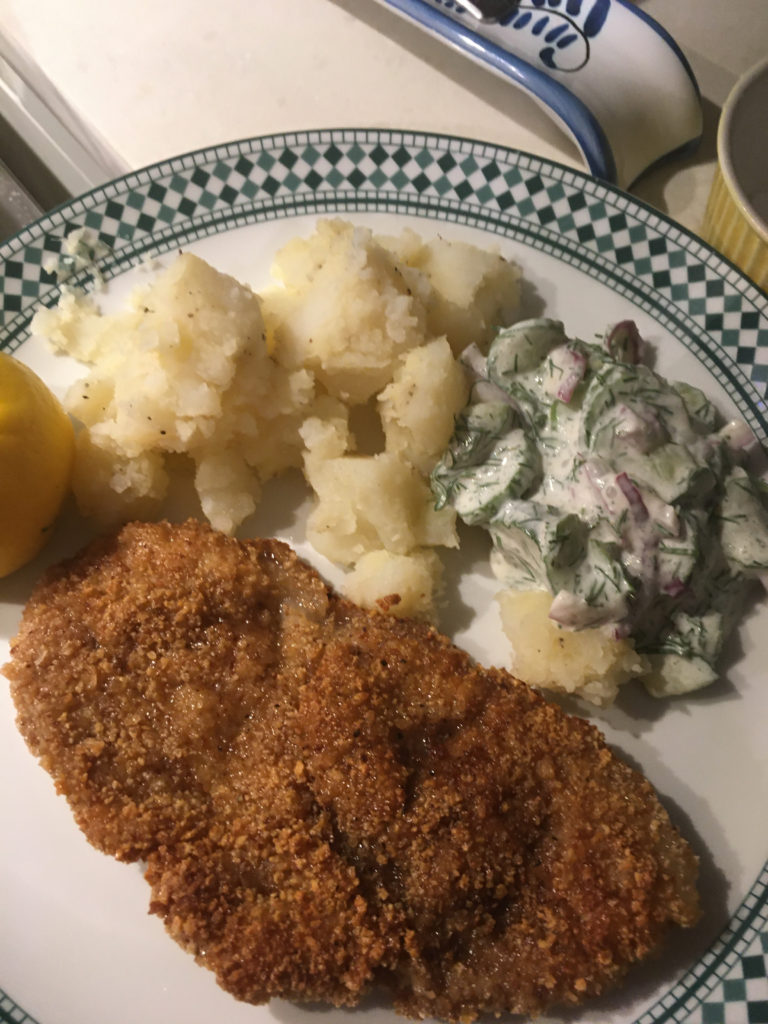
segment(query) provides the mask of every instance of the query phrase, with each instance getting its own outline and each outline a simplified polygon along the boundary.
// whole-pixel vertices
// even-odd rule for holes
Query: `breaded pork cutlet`
[[[132,524],[50,573],[29,600],[8,667],[21,733],[70,803],[80,828],[96,847],[125,861],[146,860],[152,907],[175,939],[202,962],[236,998],[258,1003],[273,997],[354,1005],[372,986],[390,989],[397,1010],[411,1016],[467,1021],[485,1011],[531,1013],[594,996],[620,980],[629,966],[657,948],[671,924],[689,925],[697,918],[696,860],[645,780],[613,755],[594,726],[567,715],[504,672],[480,668],[448,640],[424,625],[366,612],[336,595],[288,546],[272,540],[237,542],[192,521],[183,526]]]

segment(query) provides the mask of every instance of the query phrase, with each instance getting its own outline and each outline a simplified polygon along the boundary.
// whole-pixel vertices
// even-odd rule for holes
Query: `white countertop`
[[[155,0],[69,0],[0,0],[2,51],[44,102],[93,153],[88,169],[92,183],[191,150],[249,136],[298,129],[345,126],[413,128],[478,138],[519,148],[578,167],[585,166],[573,143],[531,98],[371,0],[189,0],[160,4]],[[639,0],[639,6],[672,33],[690,62],[702,89],[705,120],[705,137],[694,156],[673,159],[639,180],[631,191],[695,231],[699,227],[714,167],[716,126],[720,108],[735,80],[768,50],[768,0]]]

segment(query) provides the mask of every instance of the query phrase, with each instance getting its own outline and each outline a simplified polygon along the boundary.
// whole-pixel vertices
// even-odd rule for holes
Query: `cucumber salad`
[[[462,357],[473,381],[469,402],[456,421],[453,437],[430,477],[437,508],[452,505],[464,522],[487,527],[492,540],[491,568],[504,587],[514,590],[547,590],[552,596],[549,619],[565,630],[601,629],[614,638],[629,639],[651,667],[645,684],[656,696],[683,693],[705,686],[717,678],[716,664],[724,641],[743,609],[748,579],[768,571],[768,488],[745,468],[747,456],[758,442],[742,421],[723,422],[710,400],[693,385],[665,380],[644,362],[645,347],[634,321],[625,321],[610,328],[599,344],[568,337],[561,322],[542,318],[519,323],[498,333],[486,357],[475,347]]]

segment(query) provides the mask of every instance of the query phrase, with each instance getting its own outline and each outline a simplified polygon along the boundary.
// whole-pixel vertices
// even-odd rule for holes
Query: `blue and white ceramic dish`
[[[0,246],[0,348],[15,352],[60,392],[78,375],[76,367],[30,336],[30,320],[39,303],[55,303],[59,284],[46,268],[72,230],[85,226],[108,248],[97,267],[107,286],[98,299],[112,309],[180,248],[191,250],[258,289],[267,281],[272,254],[287,239],[311,232],[319,216],[338,215],[391,234],[404,226],[493,246],[520,263],[525,280],[523,313],[562,317],[570,332],[589,339],[620,319],[634,318],[654,350],[660,372],[703,387],[723,410],[745,418],[764,443],[768,435],[768,298],[701,240],[618,190],[568,168],[488,144],[427,134],[351,129],[300,133],[250,140],[186,155],[132,174],[66,204]],[[691,696],[661,703],[633,688],[596,721],[619,754],[643,771],[700,857],[703,917],[697,928],[674,934],[663,955],[634,971],[619,991],[563,1018],[571,1024],[754,1024],[768,1020],[768,816],[765,812],[768,775],[767,712],[768,600],[751,609],[728,656],[724,680]],[[311,1024],[320,1011],[279,1002],[256,1008],[235,1002],[165,934],[160,920],[147,914],[148,888],[137,865],[120,864],[89,847],[46,773],[36,764],[17,732],[7,686],[0,685],[0,1020],[4,1024],[270,1024]],[[506,656],[484,552],[468,547],[451,564],[444,630],[482,661],[503,664]],[[49,548],[30,566],[0,582],[0,665],[32,585],[46,564],[76,550],[88,532],[72,513],[63,519]],[[303,498],[295,482],[272,487],[247,532],[283,537],[334,581],[332,571],[305,543]],[[395,1024],[395,1015],[373,1001],[353,1013],[363,1024]],[[351,1012],[324,1010],[325,1024],[352,1024]],[[87,269],[73,280],[92,285]]]
[[[627,189],[638,176],[661,158],[699,140],[703,127],[698,85],[684,55],[669,34],[637,6],[624,0],[515,0],[498,6],[506,11],[492,20],[479,19],[473,5],[452,0],[379,0],[443,41],[529,92],[575,140],[592,174]]]

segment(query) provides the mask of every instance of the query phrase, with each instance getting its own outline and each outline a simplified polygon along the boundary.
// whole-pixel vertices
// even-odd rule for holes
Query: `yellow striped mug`
[[[768,60],[763,60],[740,79],[728,97],[721,113],[717,138],[718,162],[702,226],[702,237],[739,267],[761,288],[768,291]]]

